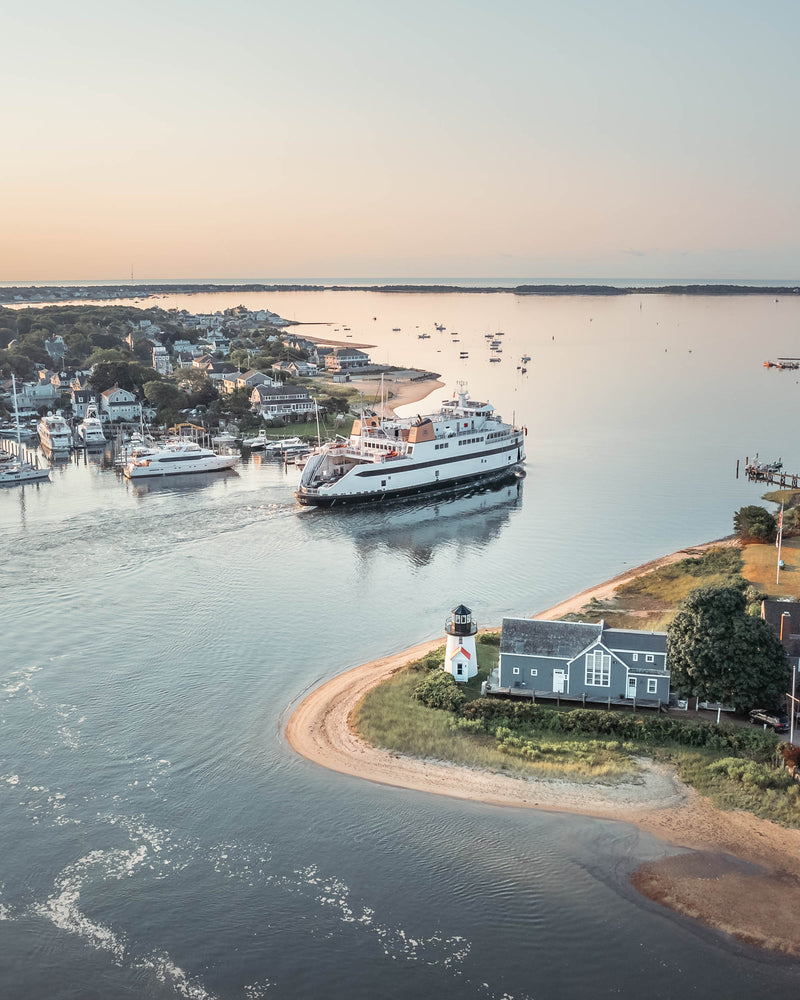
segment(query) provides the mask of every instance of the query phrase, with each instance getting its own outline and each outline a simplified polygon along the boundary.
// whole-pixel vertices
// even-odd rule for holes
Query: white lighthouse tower
[[[465,683],[471,678],[477,675],[478,671],[475,636],[477,625],[473,620],[471,610],[462,604],[453,609],[445,627],[447,638],[444,670],[452,674],[456,681]]]

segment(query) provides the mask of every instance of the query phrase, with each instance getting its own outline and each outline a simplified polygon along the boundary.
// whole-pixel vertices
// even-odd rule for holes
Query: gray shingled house
[[[487,692],[503,693],[528,697],[554,698],[559,695],[589,702],[608,702],[669,703],[670,679],[666,661],[666,633],[610,628],[603,622],[599,624],[508,618],[502,624],[499,664],[487,683]]]

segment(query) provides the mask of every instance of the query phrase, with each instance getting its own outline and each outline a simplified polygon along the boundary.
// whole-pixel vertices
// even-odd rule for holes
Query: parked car
[[[769,726],[777,732],[782,733],[789,731],[789,719],[783,712],[758,708],[753,708],[749,714],[750,720],[752,724],[759,724]]]

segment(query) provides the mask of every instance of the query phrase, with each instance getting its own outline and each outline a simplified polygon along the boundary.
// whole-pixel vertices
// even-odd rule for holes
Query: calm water
[[[345,668],[441,633],[447,610],[464,600],[482,623],[498,623],[503,614],[528,614],[651,557],[728,533],[734,508],[757,500],[760,490],[734,478],[736,460],[758,451],[800,473],[795,427],[799,388],[794,375],[763,370],[763,359],[794,354],[800,311],[797,300],[654,297],[605,300],[353,293],[287,293],[262,297],[169,298],[159,303],[198,310],[244,304],[266,306],[290,318],[350,326],[353,340],[375,344],[374,357],[439,370],[451,394],[456,377],[529,428],[528,476],[520,485],[461,498],[378,510],[319,512],[293,504],[294,472],[255,459],[231,475],[131,486],[97,461],[64,464],[45,485],[0,491],[0,567],[4,612],[0,656],[0,986],[3,998],[328,997],[559,998],[777,995],[800,985],[798,963],[770,961],[639,898],[626,883],[631,868],[666,848],[624,824],[470,804],[377,786],[322,770],[293,755],[281,735],[291,707],[308,689]],[[505,330],[503,364],[490,365],[483,334]],[[523,352],[533,357],[525,377],[515,369]]]

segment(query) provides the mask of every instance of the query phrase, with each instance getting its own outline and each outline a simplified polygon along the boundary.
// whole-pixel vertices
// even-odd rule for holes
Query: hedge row
[[[482,721],[487,729],[502,720],[509,728],[529,727],[544,732],[577,733],[610,736],[623,741],[628,740],[657,745],[671,743],[743,754],[755,760],[770,762],[774,759],[779,740],[774,733],[755,728],[686,721],[662,715],[639,717],[635,715],[586,709],[561,711],[527,703],[512,703],[492,698],[481,698],[468,703],[459,709],[460,718]]]

